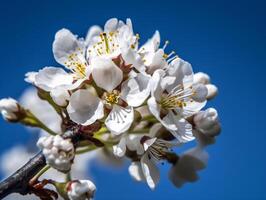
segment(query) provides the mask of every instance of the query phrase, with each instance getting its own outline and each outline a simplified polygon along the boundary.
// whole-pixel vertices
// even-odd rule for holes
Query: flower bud
[[[210,76],[209,78],[208,74],[201,72],[197,72],[199,73],[195,73],[193,78],[194,80],[194,84],[200,84],[198,83],[205,84],[209,84],[210,82]]]
[[[216,96],[217,96],[218,92],[218,89],[215,85],[211,84],[207,84],[205,85],[208,91],[207,97],[205,98],[209,99],[207,100],[212,99]]]
[[[69,182],[67,186],[67,190],[68,198],[71,200],[89,200],[93,199],[95,191],[96,191],[96,187],[93,182],[92,182],[89,180],[76,180],[78,181],[73,181]]]
[[[209,108],[209,109],[200,112],[195,115],[194,118],[195,128],[204,134],[212,137],[216,136],[220,133],[220,129],[221,129],[218,117],[218,115],[217,111],[213,108]]]
[[[205,85],[203,84],[195,84],[193,87],[194,92],[193,99],[198,102],[202,102],[205,101],[208,93],[208,91]]]
[[[19,105],[17,101],[11,98],[5,98],[0,100],[0,110],[2,115],[5,120],[10,121],[17,121],[19,117],[19,109],[20,109]]]
[[[75,155],[74,151],[74,147],[70,140],[66,139],[63,139],[61,136],[58,135],[54,136],[42,137],[38,140],[37,144],[39,148],[41,148],[44,155],[46,159],[46,162],[52,167],[62,172],[67,172],[70,170],[71,166],[73,160]]]
[[[50,92],[51,97],[56,104],[63,107],[67,106],[68,102],[69,98],[70,100],[70,95],[67,89],[59,87],[58,87],[54,89]]]

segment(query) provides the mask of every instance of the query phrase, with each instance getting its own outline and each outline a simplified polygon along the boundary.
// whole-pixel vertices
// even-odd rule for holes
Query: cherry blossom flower
[[[179,188],[184,184],[187,182],[195,182],[198,178],[197,172],[200,170],[204,169],[207,165],[208,159],[208,153],[205,151],[199,146],[196,147],[191,149],[190,149],[182,154],[178,160],[171,168],[169,172],[169,178],[175,186]]]
[[[178,58],[172,61],[166,73],[162,70],[156,70],[153,75],[151,82],[151,87],[152,95],[148,102],[149,109],[154,116],[181,142],[187,142],[192,140],[195,138],[192,134],[192,126],[186,121],[185,117],[188,117],[196,113],[203,108],[206,103],[206,99],[207,91],[206,87],[202,84],[193,85],[193,74],[192,69],[190,64]]]

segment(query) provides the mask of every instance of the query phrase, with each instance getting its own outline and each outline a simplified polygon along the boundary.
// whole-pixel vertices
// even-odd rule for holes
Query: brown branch
[[[21,195],[25,195],[29,193],[29,182],[31,178],[43,168],[46,164],[45,158],[41,152],[37,154],[32,158],[23,166],[13,174],[0,183],[0,199],[2,199],[12,193],[20,193]]]
[[[46,161],[44,155],[40,152],[37,154],[32,158],[23,166],[13,174],[0,183],[0,199],[2,199],[12,193],[18,193],[22,195],[25,195],[31,193],[31,189],[29,183],[30,180],[46,165]],[[101,147],[104,145],[102,142],[96,139],[91,136],[92,132],[99,129],[99,127],[88,126],[86,130],[90,132],[86,133],[85,134],[84,130],[77,129],[77,130],[68,135],[64,133],[63,137],[71,139],[75,147],[79,142],[80,142],[84,140],[89,141],[96,146]]]

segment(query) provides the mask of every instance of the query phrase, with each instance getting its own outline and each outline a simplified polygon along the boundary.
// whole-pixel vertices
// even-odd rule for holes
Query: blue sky
[[[0,6],[0,67],[1,71],[0,88],[0,98],[10,96],[17,99],[28,85],[23,81],[26,71],[37,70],[44,66],[54,65],[58,66],[53,58],[51,47],[55,32],[62,28],[68,28],[80,36],[85,36],[88,27],[94,24],[103,24],[108,18],[117,17],[122,19],[131,18],[133,22],[135,32],[140,33],[142,43],[152,35],[155,30],[159,30],[163,40],[170,40],[168,51],[175,50],[179,56],[192,63],[194,70],[207,72],[211,77],[213,82],[219,87],[219,96],[206,107],[214,106],[219,112],[223,128],[222,132],[215,145],[209,147],[210,159],[208,168],[200,173],[201,180],[193,184],[188,184],[181,189],[175,189],[167,179],[167,166],[162,167],[162,179],[157,189],[152,193],[145,184],[136,184],[128,175],[126,167],[121,170],[116,170],[94,165],[91,170],[95,177],[98,190],[96,199],[187,199],[266,199],[265,189],[266,181],[266,163],[265,159],[266,141],[264,122],[266,109],[264,102],[266,95],[265,89],[266,55],[266,23],[265,1],[184,1],[140,1],[136,0],[132,1],[69,1],[12,1],[2,0]],[[28,133],[22,126],[9,124],[0,119],[1,132],[0,137],[0,153],[17,144],[26,143],[32,135]]]

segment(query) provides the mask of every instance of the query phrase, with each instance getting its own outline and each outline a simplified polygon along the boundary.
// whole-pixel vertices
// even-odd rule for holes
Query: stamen
[[[166,40],[162,49],[165,50],[165,49],[170,42],[167,40]]]
[[[187,106],[187,102],[192,100],[192,97],[194,94],[193,90],[191,86],[188,87],[188,86],[184,88],[183,84],[180,84],[175,87],[165,96],[163,96],[160,103],[163,108],[168,109],[172,109],[183,108]]]
[[[174,60],[180,57],[177,56],[177,55],[173,57],[168,59],[167,62],[169,63]]]
[[[106,52],[109,53],[110,52],[109,47],[108,39],[106,33],[105,32],[102,34],[103,36],[106,48]]]
[[[68,54],[68,59],[64,64],[74,73],[78,76],[80,77],[84,77],[86,76],[85,72],[87,65],[86,61],[83,55],[82,56],[83,52],[79,47],[77,50],[69,55]]]
[[[106,103],[110,105],[117,104],[119,100],[120,96],[118,91],[116,90],[112,91],[111,93],[107,93],[105,97],[105,99]]]

